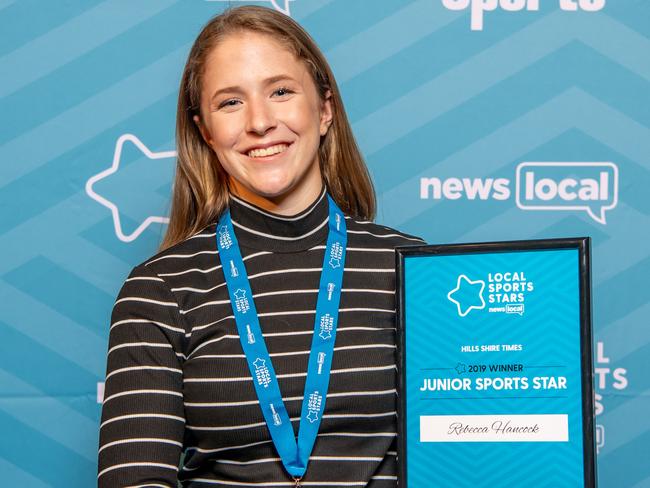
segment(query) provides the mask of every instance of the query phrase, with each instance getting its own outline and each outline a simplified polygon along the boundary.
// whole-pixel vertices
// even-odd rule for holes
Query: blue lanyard
[[[229,210],[223,214],[217,226],[217,244],[240,339],[253,380],[259,403],[274,444],[288,473],[297,480],[304,475],[317,435],[325,406],[335,339],[345,259],[347,236],[344,215],[328,194],[329,212],[329,231],[320,280],[313,334],[297,441],[283,401],[274,369],[262,333],[247,274],[233,227]]]

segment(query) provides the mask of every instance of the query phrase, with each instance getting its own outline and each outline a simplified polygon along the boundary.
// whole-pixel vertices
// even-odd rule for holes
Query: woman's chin
[[[270,199],[282,198],[292,193],[293,189],[292,185],[289,183],[281,181],[262,181],[257,184],[250,185],[249,192],[259,197]]]

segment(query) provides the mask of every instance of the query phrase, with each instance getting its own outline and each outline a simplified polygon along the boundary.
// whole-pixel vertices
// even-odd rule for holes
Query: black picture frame
[[[405,320],[405,260],[412,257],[438,255],[472,254],[544,250],[576,249],[579,254],[578,263],[580,315],[580,333],[582,404],[583,462],[584,488],[597,488],[597,482],[594,410],[593,364],[592,314],[591,293],[591,239],[586,237],[546,239],[429,245],[396,247],[397,333],[398,400],[398,478],[400,487],[408,488],[407,455],[407,420],[406,399]]]

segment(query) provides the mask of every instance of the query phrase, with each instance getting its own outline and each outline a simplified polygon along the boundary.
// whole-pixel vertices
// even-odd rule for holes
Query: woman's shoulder
[[[189,267],[201,269],[214,266],[215,255],[217,254],[215,235],[215,225],[213,222],[202,229],[202,230],[167,248],[156,253],[138,264],[134,267],[134,271],[139,270],[145,273],[169,275],[185,271]]]
[[[427,243],[423,239],[417,236],[405,233],[388,226],[381,225],[371,221],[360,220],[350,217],[346,217],[347,230],[349,237],[349,245],[353,239],[357,244],[366,244],[373,247],[377,245],[384,247],[393,247],[411,245],[422,245]]]

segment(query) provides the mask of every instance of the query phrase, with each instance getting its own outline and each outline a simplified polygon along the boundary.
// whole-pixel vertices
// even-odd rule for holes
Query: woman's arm
[[[105,390],[100,429],[98,479],[98,488],[133,486],[176,487],[179,460],[182,449],[185,422],[183,400],[182,346],[185,332],[177,302],[165,282],[146,266],[141,265],[133,269],[120,291],[112,312],[108,351]]]

